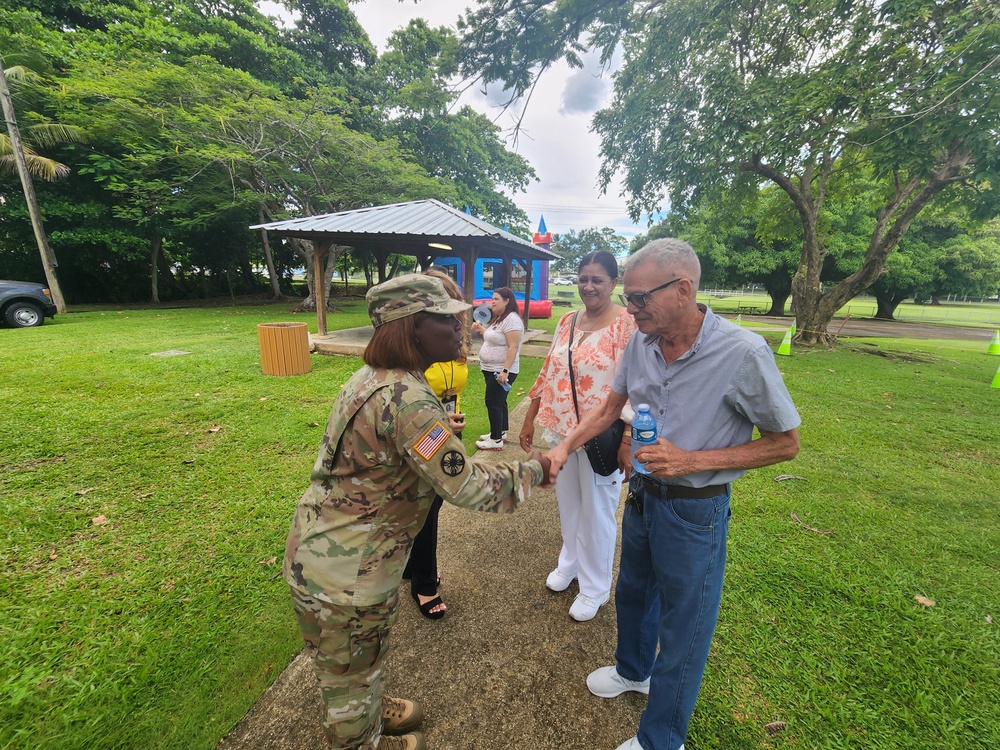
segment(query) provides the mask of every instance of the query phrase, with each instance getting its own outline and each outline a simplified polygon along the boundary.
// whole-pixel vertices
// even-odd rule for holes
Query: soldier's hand
[[[464,429],[465,425],[465,417],[464,413],[454,413],[449,415],[450,426],[453,432],[458,433]]]
[[[529,457],[529,460],[537,460],[541,464],[543,472],[543,477],[542,486],[547,487],[551,485],[550,473],[551,467],[551,462],[549,457],[537,449],[532,451]]]

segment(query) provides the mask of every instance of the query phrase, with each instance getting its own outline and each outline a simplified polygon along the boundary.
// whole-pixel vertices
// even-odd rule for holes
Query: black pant
[[[490,436],[493,441],[500,441],[503,432],[508,432],[508,408],[507,403],[508,391],[504,389],[496,379],[496,373],[483,371],[485,382],[485,400],[490,426]],[[509,373],[507,382],[511,386],[517,378],[517,373]]]
[[[443,501],[441,496],[435,496],[423,527],[414,539],[410,557],[403,574],[403,579],[410,579],[411,591],[422,596],[434,596],[437,592],[437,574],[438,570],[437,557],[438,520]]]

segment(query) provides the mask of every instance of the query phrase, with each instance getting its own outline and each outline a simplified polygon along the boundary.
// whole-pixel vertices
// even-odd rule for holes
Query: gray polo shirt
[[[626,395],[634,410],[642,403],[648,404],[657,422],[658,435],[687,450],[704,450],[737,446],[751,441],[754,426],[769,432],[783,432],[799,427],[801,421],[776,365],[773,353],[763,337],[717,316],[708,307],[698,304],[705,314],[702,327],[692,349],[667,366],[660,350],[658,336],[635,333],[627,346],[612,386],[617,394]],[[723,470],[698,473],[670,479],[668,483],[696,487],[732,482],[744,474],[746,470]]]

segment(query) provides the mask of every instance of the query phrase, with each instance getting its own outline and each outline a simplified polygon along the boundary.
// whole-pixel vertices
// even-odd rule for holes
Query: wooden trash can
[[[266,323],[257,325],[260,348],[262,370],[264,374],[284,376],[308,373],[311,368],[307,327],[305,323]]]

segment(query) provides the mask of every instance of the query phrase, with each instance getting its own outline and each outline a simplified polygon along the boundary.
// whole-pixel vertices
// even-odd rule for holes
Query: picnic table
[[[740,304],[737,308],[737,313],[740,314],[753,315],[757,315],[762,314],[762,308],[758,306],[748,305],[744,305]]]

